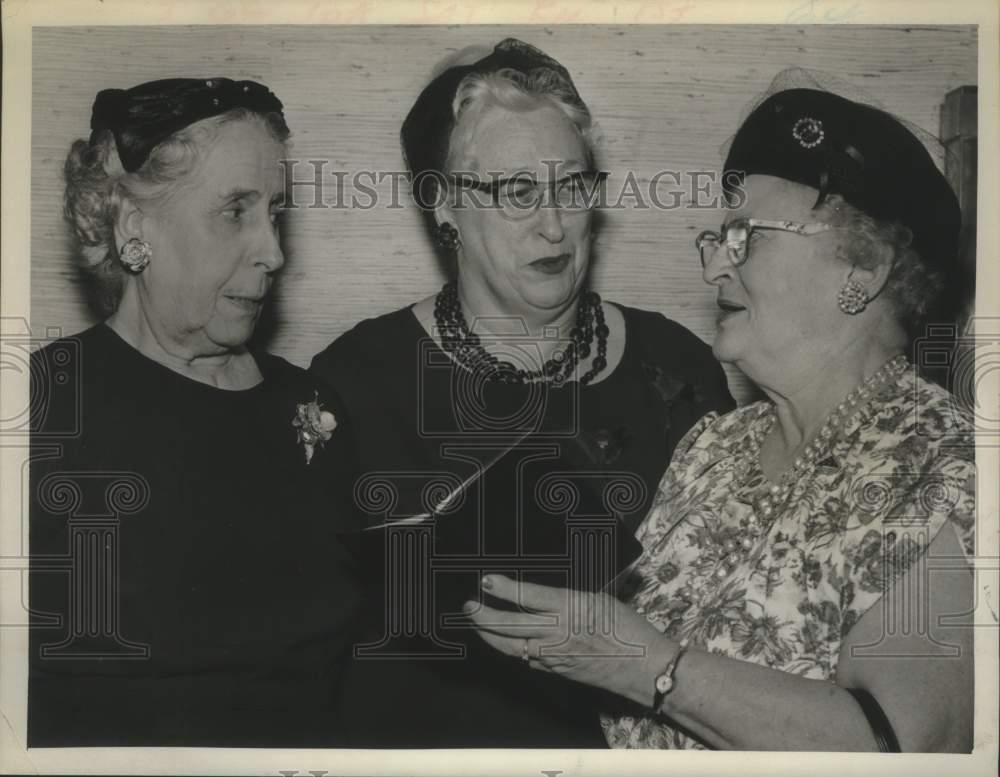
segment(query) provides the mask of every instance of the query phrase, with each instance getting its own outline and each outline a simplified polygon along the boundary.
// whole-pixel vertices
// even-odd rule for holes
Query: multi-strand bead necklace
[[[505,360],[501,360],[483,348],[479,336],[471,331],[463,314],[457,291],[457,284],[449,281],[436,297],[434,315],[444,349],[463,367],[474,372],[483,371],[489,380],[507,383],[522,384],[545,382],[559,387],[573,375],[580,360],[589,358],[595,335],[597,352],[590,368],[579,379],[580,385],[588,385],[607,365],[607,342],[610,331],[606,323],[600,297],[596,292],[587,291],[582,294],[578,303],[576,324],[570,332],[570,342],[558,351],[538,370],[524,370]]]

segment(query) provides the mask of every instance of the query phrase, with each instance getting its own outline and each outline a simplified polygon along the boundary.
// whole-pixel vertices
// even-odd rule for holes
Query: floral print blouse
[[[771,485],[747,452],[771,422],[769,402],[758,402],[724,415],[709,413],[679,443],[647,517],[636,533],[645,549],[625,586],[625,597],[658,629],[676,641],[684,637],[696,648],[814,679],[835,680],[841,643],[854,624],[883,595],[890,583],[916,560],[949,518],[968,555],[972,555],[975,497],[974,445],[971,419],[945,390],[921,378],[911,366],[900,377],[876,390],[864,414],[843,429],[815,469],[795,482],[786,502],[772,513],[775,520],[750,542],[740,523],[754,512]],[[614,748],[705,749],[704,745],[671,725],[668,718],[602,715],[605,737]]]

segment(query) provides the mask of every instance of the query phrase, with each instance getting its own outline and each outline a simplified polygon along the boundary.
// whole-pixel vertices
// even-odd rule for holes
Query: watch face
[[[665,694],[672,688],[673,680],[671,676],[665,674],[657,677],[655,683],[656,690],[661,694]]]

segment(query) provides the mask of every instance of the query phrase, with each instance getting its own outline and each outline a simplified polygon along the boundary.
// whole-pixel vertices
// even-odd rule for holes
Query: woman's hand
[[[546,670],[576,681],[617,693],[647,705],[652,701],[655,677],[666,665],[676,647],[643,617],[613,597],[603,593],[588,593],[512,580],[501,575],[492,574],[483,578],[482,587],[489,595],[518,605],[528,612],[509,612],[471,601],[466,603],[465,612],[477,626],[480,635],[489,645],[515,659],[523,659],[534,668]]]

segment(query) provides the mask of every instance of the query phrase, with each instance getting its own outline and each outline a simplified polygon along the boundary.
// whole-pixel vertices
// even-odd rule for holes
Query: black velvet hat
[[[196,79],[192,78],[175,78],[147,82],[128,89],[106,89],[98,93],[92,110],[90,143],[94,143],[101,131],[109,130],[113,133],[122,165],[129,172],[134,172],[142,166],[155,146],[176,132],[198,121],[242,107],[260,114],[274,113],[282,114],[283,104],[267,87],[252,81],[235,81],[225,78]]]
[[[432,209],[437,192],[432,183],[433,177],[428,173],[443,174],[451,134],[455,123],[452,104],[460,82],[471,73],[489,74],[508,68],[527,75],[538,69],[546,69],[558,75],[564,98],[582,108],[586,109],[566,68],[537,48],[514,38],[509,38],[500,42],[489,55],[471,64],[451,67],[441,73],[426,86],[404,120],[400,134],[404,155],[415,184],[413,194],[417,204],[426,210]]]
[[[791,89],[772,94],[747,117],[733,140],[724,167],[725,171],[775,176],[812,187],[823,197],[835,193],[874,218],[901,223],[913,232],[913,246],[925,264],[950,276],[956,269],[961,213],[956,195],[920,140],[898,120],[885,112],[821,90]],[[732,180],[726,190],[732,193]]]

